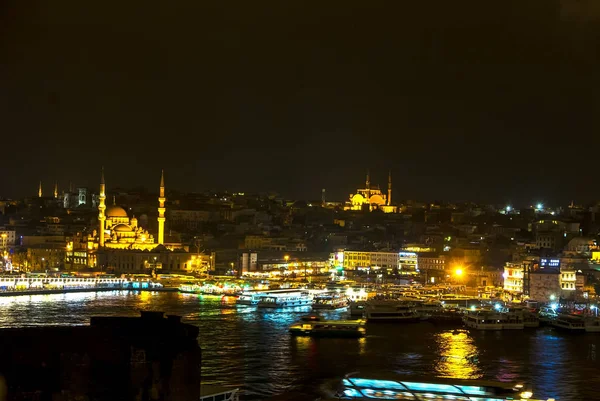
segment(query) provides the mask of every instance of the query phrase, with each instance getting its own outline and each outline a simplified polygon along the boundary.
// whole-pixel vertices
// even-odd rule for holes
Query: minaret
[[[41,198],[42,196],[42,183],[41,181],[39,182],[38,197]]]
[[[366,183],[367,196],[369,199],[370,195],[370,191],[371,189],[370,182],[370,176],[369,171],[367,168]]]
[[[105,223],[106,217],[104,213],[106,208],[105,201],[106,197],[105,188],[104,169],[102,169],[99,198],[99,206],[98,204],[99,216],[98,218],[99,222],[99,246],[102,247],[104,246],[104,239]]]
[[[54,191],[54,198],[57,199],[58,199],[58,186],[57,182],[55,182]]]
[[[387,205],[389,206],[391,205],[392,193],[392,178],[391,171],[389,171],[388,180],[388,188]]]
[[[161,172],[161,177],[158,202],[159,202],[158,213],[158,244],[164,244],[164,234],[165,212],[165,203],[166,199],[165,197],[164,174],[164,169]]]

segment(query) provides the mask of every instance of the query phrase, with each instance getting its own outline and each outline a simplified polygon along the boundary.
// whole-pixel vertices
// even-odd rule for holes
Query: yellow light
[[[532,397],[533,393],[530,391],[525,391],[519,394],[522,399],[528,399]]]
[[[455,271],[455,275],[460,277],[461,276],[463,275],[463,270],[461,268],[457,268]]]

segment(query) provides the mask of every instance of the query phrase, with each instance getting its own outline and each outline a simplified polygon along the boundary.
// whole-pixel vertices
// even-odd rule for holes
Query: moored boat
[[[365,315],[368,322],[383,322],[406,323],[415,323],[421,321],[419,314],[411,307],[407,304],[395,301],[369,301],[365,309]]]
[[[353,317],[364,317],[365,311],[365,310],[367,303],[363,301],[356,301],[354,302],[350,302],[349,308],[350,310],[350,316]]]
[[[582,316],[573,315],[565,314],[559,314],[557,318],[552,322],[552,326],[557,329],[562,330],[568,331],[572,333],[582,333],[586,332],[585,322]]]
[[[585,331],[589,333],[598,332],[600,332],[600,318],[596,317],[587,317],[585,318],[584,319],[585,327]]]
[[[480,330],[503,330],[503,316],[499,313],[492,311],[473,311],[475,312],[470,312],[464,315],[463,320],[466,327],[475,329]]]
[[[365,321],[361,319],[359,320],[341,320],[337,321],[327,320],[322,320],[317,317],[311,317],[311,318],[303,320],[290,326],[289,330],[292,335],[303,336],[328,337],[362,337],[366,334]]]
[[[335,292],[326,292],[328,293],[319,294],[314,296],[312,308],[316,310],[322,309],[329,310],[340,309],[348,307],[348,301],[345,296]]]
[[[267,295],[260,296],[257,306],[260,308],[277,308],[310,306],[312,304],[313,298],[308,291],[294,290],[296,291],[289,291],[277,293],[271,293]]]

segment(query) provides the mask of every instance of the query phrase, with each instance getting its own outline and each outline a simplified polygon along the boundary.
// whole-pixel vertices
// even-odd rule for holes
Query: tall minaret
[[[165,196],[164,173],[164,169],[161,172],[161,177],[158,202],[159,202],[158,213],[158,244],[164,244],[164,234],[165,212],[165,203],[166,199]]]
[[[369,169],[367,169],[366,182],[367,197],[370,197],[370,192],[371,188],[370,183],[370,176]]]
[[[54,198],[57,199],[58,197],[58,186],[57,182],[55,182],[54,191]]]
[[[391,205],[392,193],[392,178],[391,171],[389,171],[388,180],[388,188],[387,205],[389,206]]]
[[[42,196],[42,183],[41,181],[39,182],[38,197],[41,198]]]
[[[104,246],[104,242],[105,220],[106,220],[105,211],[106,207],[105,202],[106,197],[105,188],[104,169],[102,168],[100,188],[99,199],[99,206],[98,204],[99,216],[98,218],[99,222],[99,246]]]

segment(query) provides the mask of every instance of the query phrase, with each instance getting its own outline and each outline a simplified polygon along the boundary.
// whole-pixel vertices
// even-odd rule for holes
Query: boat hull
[[[340,330],[298,330],[290,329],[290,334],[293,336],[306,336],[324,338],[357,338],[364,337],[365,333],[362,333],[358,331]]]

